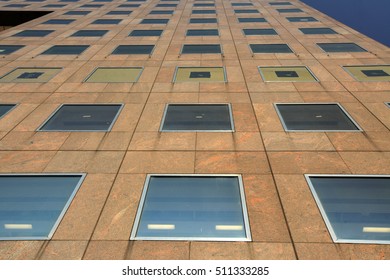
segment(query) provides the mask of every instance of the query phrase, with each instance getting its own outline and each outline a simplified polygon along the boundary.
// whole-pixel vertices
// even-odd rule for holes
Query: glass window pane
[[[277,33],[274,29],[270,28],[266,28],[264,29],[243,29],[244,34],[248,36],[251,35],[277,35]]]
[[[105,83],[112,83],[116,82],[129,83],[133,83],[137,81],[143,69],[139,67],[98,67],[86,80],[86,82]]]
[[[219,34],[218,29],[189,29],[191,30],[187,30],[186,35],[187,36],[219,36]]]
[[[232,3],[233,8],[234,7],[238,6],[236,7],[241,6],[253,6],[253,4],[251,3]]]
[[[44,37],[50,34],[51,33],[55,31],[53,30],[24,30],[12,36],[17,37]]]
[[[280,13],[295,13],[304,12],[300,9],[296,8],[291,8],[293,9],[275,9]]]
[[[220,54],[221,52],[221,46],[218,44],[190,45],[188,44],[184,45],[183,44],[182,53],[183,54],[190,54],[215,53]]]
[[[1,118],[5,115],[17,105],[11,104],[0,104],[0,118]]]
[[[154,48],[154,45],[120,45],[111,53],[116,55],[131,54],[146,54],[150,55],[152,52]]]
[[[107,15],[129,15],[133,12],[131,11],[111,11],[107,13],[105,14]]]
[[[317,22],[318,20],[312,17],[287,17],[287,20],[290,22]]]
[[[160,36],[162,34],[163,30],[133,30],[129,35],[129,36],[134,37],[151,36]]]
[[[356,80],[366,82],[376,81],[377,82],[389,82],[390,80],[390,65],[361,65],[359,66],[344,66],[343,68],[355,78]]]
[[[237,9],[233,11],[237,14],[248,13],[259,13],[259,11],[255,9]]]
[[[41,55],[78,55],[84,52],[89,46],[90,45],[56,45],[41,53]]]
[[[326,52],[365,52],[367,51],[354,43],[318,43],[317,45]]]
[[[92,11],[69,11],[65,13],[63,14],[65,15],[86,15],[90,13]]]
[[[337,32],[330,28],[299,28],[300,31],[305,34],[338,34]]]
[[[99,19],[94,21],[90,24],[115,24],[115,25],[120,23],[123,20],[117,19]]]
[[[141,22],[141,24],[167,24],[169,21],[169,19],[143,19]]]
[[[7,55],[12,53],[24,47],[24,45],[0,45],[0,55]]]
[[[175,12],[171,10],[154,10],[156,11],[152,11],[148,14],[154,15],[152,14],[160,14],[164,15],[162,14],[167,14],[171,15]]]
[[[238,20],[240,23],[244,23],[259,22],[267,22],[265,18],[238,18]]]
[[[216,14],[216,10],[192,10],[192,14]]]
[[[57,74],[61,71],[61,68],[24,68],[20,67],[22,68],[17,68],[0,78],[0,82],[11,83],[43,83],[47,82],[51,79]]]
[[[317,80],[307,67],[302,66],[298,66],[288,67],[276,66],[278,67],[259,67],[260,73],[264,81],[271,82],[317,82]]]
[[[217,23],[217,19],[215,18],[191,18],[190,21],[190,23],[200,24],[205,23]]]
[[[287,44],[250,44],[250,47],[253,53],[293,53],[292,51]]]
[[[71,35],[73,37],[101,37],[105,35],[108,31],[109,30],[80,30]]]
[[[42,23],[43,24],[51,24],[66,25],[71,23],[75,21],[74,19],[51,19],[47,21]]]

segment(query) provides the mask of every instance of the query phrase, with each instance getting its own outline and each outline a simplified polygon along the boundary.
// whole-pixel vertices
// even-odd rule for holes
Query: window
[[[56,45],[52,47],[40,54],[42,55],[79,55],[83,53],[89,46],[90,45]]]
[[[271,6],[278,5],[293,5],[289,2],[269,2],[269,3]]]
[[[244,10],[240,9],[237,9],[233,11],[237,14],[248,13],[259,13],[259,11],[255,9],[249,9],[245,10],[244,8]]]
[[[295,13],[304,12],[300,9],[296,8],[292,8],[290,9],[275,9],[280,13]]]
[[[129,36],[134,37],[151,36],[161,36],[163,30],[133,30],[129,35]]]
[[[341,243],[359,243],[390,244],[390,176],[386,175],[316,175],[309,174],[305,176],[320,211],[334,242]]]
[[[191,18],[189,22],[191,24],[195,24],[212,23],[217,23],[217,19],[215,18]]]
[[[191,30],[187,30],[186,35],[187,36],[219,36],[219,32],[218,29],[189,29]]]
[[[67,25],[75,21],[74,19],[51,19],[47,21],[42,23],[43,24],[50,24],[63,25]]]
[[[337,32],[330,28],[299,28],[300,31],[304,34],[309,34],[307,35],[314,34],[338,34]]]
[[[51,238],[79,188],[85,176],[84,174],[9,174],[5,175],[0,175],[0,199],[2,202],[0,208],[0,240],[46,240]]]
[[[63,14],[65,15],[86,15],[90,13],[92,11],[69,11],[65,13]]]
[[[13,109],[16,105],[14,104],[0,104],[0,118],[1,118]]]
[[[151,55],[154,48],[154,45],[119,45],[112,53],[112,54],[119,55],[140,54],[146,54]]]
[[[250,47],[253,53],[293,53],[293,52],[289,47],[287,44],[250,44]]]
[[[195,7],[215,7],[215,4],[211,3],[196,3],[192,5]]]
[[[234,131],[233,121],[230,104],[167,104],[160,129],[162,131],[210,131],[229,132]]]
[[[24,30],[12,36],[17,37],[44,37],[50,34],[51,33],[55,31],[53,30]]]
[[[312,17],[287,17],[287,20],[290,22],[317,22],[318,20]]]
[[[105,14],[107,15],[129,15],[133,12],[131,11],[111,11],[107,13]]]
[[[177,7],[177,4],[158,4],[154,7]]]
[[[269,82],[316,82],[318,81],[308,68],[304,66],[300,66],[286,67],[278,66],[276,67],[259,67],[260,73],[264,81]]]
[[[61,105],[39,129],[41,131],[109,131],[116,120],[123,105],[113,104],[108,105],[104,104],[92,104],[85,105],[77,104]]]
[[[17,51],[18,50],[24,47],[24,45],[0,45],[0,55],[7,55]]]
[[[300,104],[288,103],[290,104],[276,104],[276,109],[279,116],[286,131],[357,131],[361,130],[358,126],[340,105],[336,103],[320,104],[312,104],[308,103]]]
[[[354,43],[317,43],[317,44],[320,48],[326,52],[367,52],[367,51],[356,44]]]
[[[216,10],[192,10],[192,14],[216,14]]]
[[[184,54],[199,54],[214,53],[218,54],[222,53],[221,46],[218,44],[187,44],[183,45],[181,53]]]
[[[79,6],[82,8],[99,8],[105,6],[102,4],[85,4],[83,5]]]
[[[105,83],[133,83],[137,81],[142,72],[143,68],[139,67],[100,67],[93,71],[93,72],[84,82]]]
[[[80,30],[71,35],[71,37],[101,37],[105,35],[108,31],[109,30]]]
[[[174,82],[226,82],[226,75],[223,67],[178,67],[175,74]]]
[[[253,35],[277,35],[277,33],[274,29],[270,28],[266,28],[264,29],[243,29],[243,31],[246,36]]]
[[[175,12],[172,10],[154,10],[156,11],[152,11],[148,14],[154,15],[152,14],[160,14],[164,15],[165,14],[171,15]]]
[[[117,19],[98,19],[91,23],[92,24],[99,24],[114,25],[118,24],[123,20]]]
[[[24,68],[20,67],[22,68],[17,68],[8,73],[0,78],[0,82],[10,83],[42,83],[47,82],[57,74],[61,71],[61,68]]]
[[[79,2],[79,0],[61,0],[58,2]]]
[[[233,8],[234,7],[243,6],[253,6],[253,4],[251,3],[232,3]]]
[[[134,226],[131,235],[131,240],[209,240],[232,241],[247,241],[251,240],[242,180],[240,175],[159,175],[148,175],[145,184]]]
[[[23,8],[29,6],[29,4],[7,4],[9,5],[5,5],[4,7],[13,8]]]
[[[167,24],[169,21],[169,19],[144,19],[139,23],[144,24]]]
[[[243,23],[247,23],[262,22],[267,22],[265,18],[238,18],[238,22]]]
[[[138,7],[141,5],[139,4],[122,4],[117,7],[129,8]]]
[[[44,5],[43,7],[48,8],[61,8],[67,6],[64,4],[46,4],[48,5]]]
[[[344,66],[343,68],[357,80],[359,81],[366,82],[370,82],[374,81],[379,82],[386,81],[390,81],[390,65],[364,65],[360,66]]]

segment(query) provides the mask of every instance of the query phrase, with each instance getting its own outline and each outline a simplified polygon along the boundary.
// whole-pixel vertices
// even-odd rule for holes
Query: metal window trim
[[[124,56],[125,55],[125,56],[134,55],[141,55],[148,56],[150,58],[153,54],[156,47],[155,43],[154,45],[137,45],[131,44],[133,45],[119,45],[115,47],[109,55],[120,55]],[[149,54],[113,54],[114,51],[119,47],[121,46],[153,46],[153,47],[150,53]]]
[[[190,82],[188,81],[182,81],[184,82],[176,81],[176,79],[179,68],[222,68],[223,70],[224,77],[224,81],[202,81],[197,83],[227,83],[227,76],[226,67],[224,66],[213,66],[209,67],[205,66],[176,66],[175,68],[175,72],[172,81],[172,83],[181,83]],[[196,83],[196,81],[192,82],[190,83]]]
[[[81,82],[86,83],[130,83],[128,82],[88,82],[88,80],[97,70],[102,69],[139,69],[141,70],[136,79],[133,83],[137,82],[139,79],[141,75],[144,70],[144,66],[127,67],[125,66],[115,67],[105,66],[98,67],[100,66],[98,66],[93,69],[93,71]]]
[[[179,55],[183,55],[190,54],[195,55],[193,54],[197,55],[196,54],[200,55],[211,54],[224,56],[223,47],[223,45],[221,44],[196,44],[190,43],[192,44],[184,44],[186,43],[182,44],[181,49]],[[221,52],[219,53],[183,53],[183,49],[185,45],[201,46],[208,45],[218,45],[220,48]]]
[[[212,36],[210,37],[216,36],[220,37],[220,33],[218,28],[209,28],[207,29],[186,29],[186,32],[185,37],[200,37],[204,36],[208,37]],[[217,30],[218,35],[188,35],[188,31],[195,31],[193,30],[199,31],[216,30]]]
[[[233,112],[231,103],[167,103],[165,106],[162,119],[160,125],[159,130],[160,134],[162,132],[221,132],[234,133],[235,131],[235,127],[233,117]],[[164,124],[166,117],[169,105],[186,105],[190,106],[199,105],[227,105],[229,110],[229,114],[231,130],[193,130],[189,129],[183,130],[171,130],[163,129]]]
[[[390,109],[390,102],[385,102],[385,106],[386,104]]]
[[[246,205],[245,192],[242,176],[241,174],[173,174],[166,173],[162,174],[147,174],[144,184],[142,194],[138,206],[131,233],[130,240],[166,240],[189,241],[244,241],[248,242],[252,241],[250,229],[249,220],[248,210]],[[151,177],[236,177],[238,180],[242,213],[246,238],[224,238],[196,237],[190,238],[184,237],[180,238],[176,237],[136,237],[137,233],[148,189]]]
[[[0,120],[7,115],[12,111],[19,105],[21,104],[19,103],[0,103],[0,107],[2,105],[12,105],[14,106],[10,109],[4,114],[0,116]]]
[[[49,79],[49,81],[62,70],[65,68],[63,67],[18,67],[14,69],[1,76],[0,77],[0,83],[19,83],[14,81],[8,82],[2,82],[1,79],[2,79],[8,75],[14,72],[14,71],[26,69],[38,69],[36,70],[43,69],[47,69],[51,70],[52,69],[56,69],[60,70],[59,72]],[[45,82],[35,82],[38,83],[47,83]]]
[[[276,29],[271,27],[269,28],[243,28],[242,27],[241,32],[245,37],[250,36],[277,36],[280,34],[275,30]],[[248,34],[250,35],[245,34],[245,30],[272,30],[276,32],[276,34]]]
[[[248,46],[252,55],[252,57],[256,55],[257,54],[269,54],[267,55],[274,54],[284,54],[284,55],[288,54],[297,56],[297,55],[294,50],[290,46],[288,43],[259,43],[249,43]],[[256,53],[252,51],[251,45],[287,45],[291,52],[287,53],[280,53],[276,52],[272,53]]]
[[[356,53],[363,52],[367,52],[369,51],[365,49],[359,45],[353,42],[340,42],[336,43],[328,42],[318,42],[320,43],[315,43],[319,49],[320,49],[325,53],[329,54],[336,53]],[[341,44],[353,44],[357,46],[358,47],[364,51],[357,51],[359,52],[353,51],[348,51],[332,52],[328,52],[323,49],[319,44],[334,44],[332,45]]]
[[[286,132],[342,132],[359,133],[364,131],[352,117],[343,107],[339,102],[322,102],[316,103],[310,102],[308,103],[273,103],[273,105],[275,109],[281,123],[283,127]],[[288,129],[282,116],[278,108],[278,105],[337,105],[352,123],[356,128],[355,130],[296,130]]]
[[[4,238],[6,237],[0,237],[0,240],[50,240],[54,234],[67,211],[69,207],[77,193],[85,179],[87,173],[51,173],[46,172],[42,173],[0,173],[0,177],[4,176],[21,177],[35,176],[39,177],[50,176],[61,176],[65,177],[70,176],[81,176],[73,191],[69,197],[62,210],[49,233],[46,237],[10,237]]]
[[[259,66],[257,67],[261,77],[264,82],[276,83],[283,82],[291,82],[295,83],[296,82],[303,83],[307,83],[320,82],[318,78],[316,77],[312,71],[308,66],[304,66],[300,65],[299,66],[295,65],[291,66]],[[315,80],[316,81],[270,81],[266,80],[262,71],[260,70],[263,68],[280,68],[278,67],[283,68],[306,68],[306,69],[311,75]]]
[[[65,103],[60,105],[49,115],[49,117],[34,131],[39,132],[107,132],[111,131],[111,130],[119,116],[121,112],[124,107],[124,103],[71,103]],[[58,130],[60,129],[54,130],[46,130],[42,128],[46,125],[46,124],[61,108],[65,106],[70,106],[76,105],[74,106],[119,106],[119,108],[109,127],[107,129],[93,130]]]
[[[326,178],[332,177],[336,178],[341,177],[352,177],[371,178],[369,177],[375,178],[379,177],[386,178],[390,178],[390,175],[386,174],[380,175],[382,174],[304,174],[304,176],[319,210],[323,220],[334,243],[352,243],[375,244],[390,244],[390,241],[367,240],[351,239],[339,239],[336,234],[323,206],[320,199],[317,194],[315,188],[310,179],[310,177],[328,177]]]
[[[379,65],[375,65],[369,64],[371,65],[340,65],[342,69],[348,73],[354,80],[358,82],[369,83],[382,83],[384,82],[388,83],[388,81],[372,81],[374,80],[368,81],[364,81],[357,79],[358,78],[354,76],[352,72],[349,71],[348,67],[379,67],[383,66],[386,67],[390,67],[390,64],[387,65],[383,64]]]
[[[160,37],[164,34],[165,30],[166,29],[134,29],[132,30],[131,30],[127,37]],[[131,33],[134,31],[161,31],[161,34],[157,36],[158,35],[149,36],[151,35],[141,36],[131,36]]]

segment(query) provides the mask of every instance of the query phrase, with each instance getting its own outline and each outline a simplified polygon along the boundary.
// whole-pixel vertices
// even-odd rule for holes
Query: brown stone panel
[[[256,117],[259,124],[260,130],[265,132],[272,131],[280,131],[278,132],[284,131],[283,127],[274,107],[272,104],[254,104],[253,106],[255,111]]]
[[[68,138],[65,142],[61,147],[61,150],[96,150],[106,133],[104,132],[71,132]]]
[[[345,162],[351,171],[355,174],[390,174],[390,152],[340,152],[340,155]]]
[[[185,241],[177,241],[179,242],[171,241],[134,241],[132,245],[129,249],[126,259],[137,260],[188,260],[190,255],[190,243]]]
[[[360,260],[390,260],[390,247],[387,245],[362,244],[361,244],[336,244],[341,252],[343,259]]]
[[[37,132],[15,131],[7,134],[0,142],[0,150],[31,150],[29,151],[37,150],[44,150],[48,151],[53,150],[58,150],[68,137],[70,133],[64,132]]]
[[[39,259],[44,260],[81,260],[85,250],[87,246],[88,241],[49,241],[49,242],[39,257]]]
[[[254,115],[253,109],[251,105],[249,104],[237,104],[237,103],[232,106],[233,119],[235,127],[235,131],[240,132],[244,131],[246,132],[250,132],[248,131],[254,132],[258,131],[258,128],[255,116]]]
[[[334,147],[339,151],[390,151],[390,132],[377,132],[355,133],[344,133],[340,132],[334,133],[327,133],[328,138],[330,139]]]
[[[145,108],[140,119],[136,130],[139,132],[150,132],[155,131],[156,133],[159,129],[165,107],[165,104],[148,104]]]
[[[197,150],[222,151],[263,151],[264,149],[262,141],[259,132],[246,132],[224,133],[214,133],[197,133],[197,139],[196,148]]]
[[[97,150],[118,150],[122,151],[123,150],[127,150],[128,147],[132,136],[134,134],[131,132],[111,132],[107,134],[106,133],[100,144],[100,145]]]
[[[82,259],[89,260],[121,260],[125,259],[126,252],[130,242],[128,241],[97,241],[92,240],[89,243],[86,251]]]
[[[303,260],[338,260],[343,259],[342,254],[337,244],[329,243],[294,243],[298,257],[298,259]]]
[[[36,258],[41,248],[44,244],[44,241],[0,241],[0,260],[32,260]]]
[[[252,258],[258,260],[295,260],[296,258],[294,251],[294,249],[291,243],[266,243],[254,242],[251,244],[252,254]]]
[[[247,260],[251,259],[250,246],[248,242],[191,242],[190,247],[190,259],[193,260]]]
[[[1,118],[0,123],[0,131],[8,131],[12,129],[25,119],[29,114],[35,110],[38,105],[36,104],[20,104],[17,106],[10,112]],[[27,128],[23,130],[25,131],[35,131],[33,130],[37,127],[31,127]],[[6,101],[1,101],[4,102]]]
[[[191,150],[195,150],[196,133],[186,132],[181,133],[169,132],[136,132],[133,137],[128,150]]]
[[[19,151],[0,151],[0,172],[13,172],[17,173],[34,172],[42,172],[50,161],[55,155],[54,151]]]
[[[281,132],[263,132],[262,135],[267,152],[268,151],[312,151],[310,150],[319,151],[332,151],[335,149],[325,133],[304,133],[295,132],[291,133]]]

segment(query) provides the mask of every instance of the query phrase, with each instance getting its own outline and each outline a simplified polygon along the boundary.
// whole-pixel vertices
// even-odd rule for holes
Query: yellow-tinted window
[[[175,82],[226,82],[225,72],[223,67],[178,67],[176,73],[175,78]]]
[[[294,67],[259,67],[260,73],[264,81],[279,82],[316,82],[317,80],[313,74],[309,71],[307,67],[303,66],[296,66]]]
[[[52,78],[58,73],[61,71],[61,68],[17,68],[4,76],[0,78],[0,82],[5,82],[5,83],[9,82],[18,83],[40,83],[47,82]]]
[[[377,66],[344,66],[344,69],[352,75],[356,80],[361,81],[390,81],[390,65],[381,65]]]
[[[101,67],[95,70],[85,81],[88,82],[94,82],[98,83],[99,82],[104,83],[123,82],[132,83],[137,81],[143,69],[139,67],[125,67],[121,68]]]

